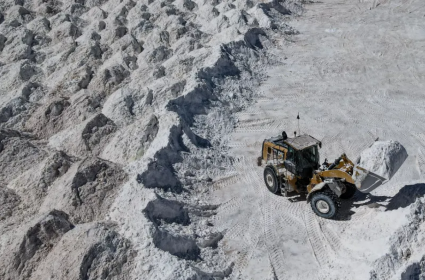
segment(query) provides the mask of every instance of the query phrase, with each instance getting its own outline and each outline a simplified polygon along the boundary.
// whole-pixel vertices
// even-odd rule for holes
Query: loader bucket
[[[353,178],[356,186],[359,191],[363,193],[369,193],[380,186],[384,183],[386,183],[387,179],[367,170],[359,166],[355,166],[353,172]]]

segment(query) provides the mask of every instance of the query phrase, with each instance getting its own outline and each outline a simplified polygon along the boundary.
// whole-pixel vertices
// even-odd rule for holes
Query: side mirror
[[[322,143],[320,141],[318,144],[319,148],[322,148]]]

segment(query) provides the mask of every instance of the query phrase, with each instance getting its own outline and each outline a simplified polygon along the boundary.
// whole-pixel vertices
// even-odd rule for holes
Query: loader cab
[[[262,157],[265,162],[278,168],[283,167],[288,171],[300,178],[311,178],[314,170],[318,169],[320,165],[319,148],[321,145],[320,141],[308,135],[301,135],[293,138],[287,138],[280,136],[274,137],[267,139],[263,142],[263,153]]]
[[[318,150],[321,145],[320,141],[308,135],[302,135],[289,139],[284,131],[281,136],[274,137],[263,140],[262,155],[258,159],[257,163],[260,167],[265,162],[264,175],[265,183],[270,192],[275,193],[282,191],[285,193],[295,191],[299,193],[307,193],[307,188],[315,170],[320,166],[319,161],[319,154]]]
[[[295,153],[295,158],[296,174],[303,178],[311,178],[314,170],[318,169],[320,165],[320,161],[318,149],[318,145],[314,145],[309,147],[308,147],[301,150],[297,150]]]

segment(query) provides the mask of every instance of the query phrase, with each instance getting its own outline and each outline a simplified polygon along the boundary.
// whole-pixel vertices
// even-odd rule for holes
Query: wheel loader
[[[308,201],[311,205],[313,211],[319,216],[330,219],[337,216],[341,203],[341,199],[350,199],[355,193],[357,189],[362,192],[369,192],[383,184],[387,179],[368,171],[356,165],[344,154],[339,157],[332,163],[328,163],[326,160],[320,165],[319,149],[322,145],[320,141],[309,135],[299,135],[292,138],[288,138],[286,133],[282,131],[282,135],[264,140],[262,146],[262,153],[257,162],[259,166],[264,166],[264,181],[269,191],[275,194],[279,192],[284,196],[288,196],[288,193],[295,192],[301,195],[306,195]]]

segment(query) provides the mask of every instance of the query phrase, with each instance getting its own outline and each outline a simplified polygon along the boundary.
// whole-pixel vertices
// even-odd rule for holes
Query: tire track
[[[316,260],[320,267],[326,267],[329,260],[331,259],[335,259],[335,255],[332,250],[329,249],[329,245],[321,230],[320,225],[316,217],[317,217],[311,210],[307,204],[304,214],[304,220],[305,226],[307,233],[308,239],[314,254]]]
[[[275,224],[270,218],[270,206],[265,202],[266,198],[264,188],[258,188],[259,180],[253,167],[249,162],[245,161],[238,165],[242,172],[247,175],[245,178],[246,184],[250,186],[253,192],[259,194],[259,197],[256,202],[259,210],[262,214],[261,215],[263,223],[263,231],[264,236],[263,240],[269,254],[269,260],[275,272],[278,279],[285,279],[286,274],[282,267],[279,263],[276,263],[276,260],[284,260],[283,252],[274,244],[273,245],[273,241],[278,240],[278,235],[273,231],[275,230],[273,225]]]
[[[314,121],[304,130],[323,136],[321,156],[338,156],[345,151],[353,161],[377,136],[384,140],[390,138],[411,143],[410,135],[420,133],[424,126],[421,122],[420,106],[420,82],[425,77],[421,73],[419,56],[414,57],[408,53],[418,46],[404,34],[395,32],[395,26],[388,27],[395,17],[401,18],[400,10],[412,9],[386,1],[362,1],[355,3],[330,1],[319,8],[311,6],[309,22],[300,23],[301,34],[294,37],[294,42],[275,54],[289,57],[284,66],[274,69],[269,82],[263,85],[257,102],[248,113],[240,113],[240,125],[235,130],[234,139],[242,139],[242,143],[232,139],[230,146],[247,150],[247,154],[257,153],[265,134],[277,134],[282,130],[291,131],[296,125],[296,121],[292,122],[290,116],[300,110],[305,110]],[[250,203],[249,215],[240,218],[254,220],[246,224],[245,232],[239,232],[238,238],[243,239],[243,255],[237,263],[240,280],[249,278],[247,267],[253,259],[255,248],[267,250],[272,276],[276,279],[294,279],[294,272],[283,263],[288,253],[284,246],[287,236],[294,231],[299,235],[307,252],[311,250],[319,268],[314,270],[314,277],[306,277],[310,272],[302,271],[299,278],[330,279],[349,278],[337,271],[349,271],[345,262],[349,259],[362,263],[365,256],[349,247],[342,238],[349,236],[345,232],[370,224],[377,217],[377,212],[364,206],[355,206],[353,215],[346,221],[325,220],[316,216],[305,202],[291,202],[286,198],[270,194],[262,181],[263,169],[255,166],[256,158],[249,156],[236,162],[235,167],[246,189],[244,194],[254,197]],[[415,155],[419,172],[424,172],[425,164],[423,142]],[[406,92],[402,90],[407,80],[410,85],[416,100],[406,100]],[[247,136],[251,133],[261,135],[261,139],[250,140]],[[342,10],[351,12],[347,18],[336,15]],[[274,113],[277,107],[285,109],[284,113]],[[393,59],[389,65],[382,62],[389,57]],[[359,199],[357,195],[346,202],[351,203]],[[324,53],[321,45],[312,43],[322,43],[327,48]],[[246,209],[238,201],[241,212]],[[308,36],[316,36],[312,42]],[[403,26],[404,22],[394,21]],[[410,132],[406,134],[401,127]],[[327,50],[334,53],[328,55]]]
[[[238,174],[234,174],[220,179],[214,182],[211,188],[212,192],[217,191],[229,186],[230,185],[235,184],[239,179],[240,181],[240,175]]]
[[[251,177],[250,181],[256,185],[255,191],[261,194],[261,202],[259,206],[261,208],[264,224],[263,228],[265,245],[269,254],[269,259],[275,275],[277,279],[285,279],[289,277],[281,262],[281,260],[285,259],[284,253],[279,245],[282,233],[284,233],[285,229],[283,225],[291,225],[293,219],[283,213],[279,215],[274,214],[278,208],[276,203],[282,202],[283,199],[272,194],[267,191],[260,177],[252,164],[247,163],[247,171]],[[283,221],[281,220],[282,216],[285,217]]]

